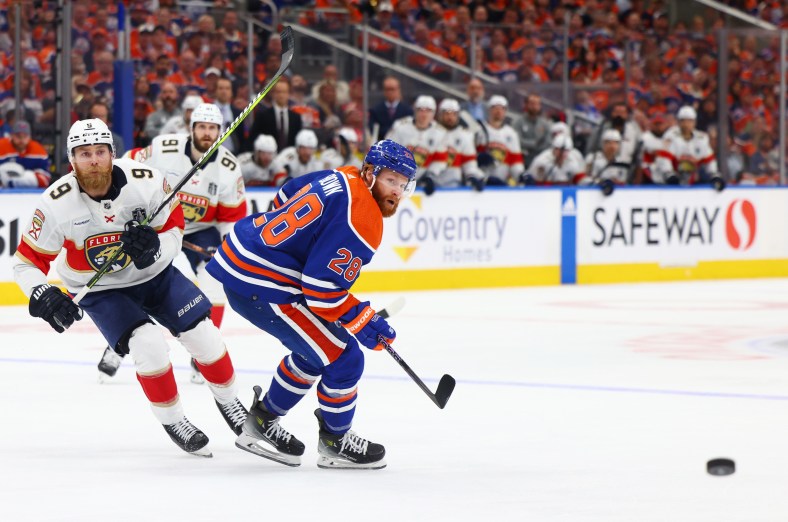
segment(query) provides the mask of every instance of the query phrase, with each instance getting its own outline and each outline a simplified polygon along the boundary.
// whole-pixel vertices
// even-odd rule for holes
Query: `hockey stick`
[[[188,250],[198,253],[207,257],[212,257],[216,252],[218,250],[217,247],[209,247],[205,248],[198,245],[185,240],[182,240],[182,247]]]
[[[401,311],[405,304],[405,300],[403,297],[399,297],[392,302],[387,306],[379,310],[377,314],[384,319],[386,319],[396,314]]]
[[[440,380],[435,393],[432,393],[426,385],[381,335],[377,338],[384,348],[427,395],[440,409],[444,408],[454,389],[456,383],[454,378],[448,374],[444,374]]]
[[[257,95],[199,159],[150,216],[146,217],[140,224],[145,226],[152,221],[171,201],[189,180],[208,160],[218,149],[218,148],[236,129],[275,85],[290,65],[292,61],[294,49],[294,39],[291,28],[286,26],[280,36],[282,43],[282,61],[279,69],[262,91]],[[114,262],[122,254],[122,248],[117,248],[112,256],[105,262],[101,268],[73,298],[74,303],[78,304],[96,283],[107,273]]]

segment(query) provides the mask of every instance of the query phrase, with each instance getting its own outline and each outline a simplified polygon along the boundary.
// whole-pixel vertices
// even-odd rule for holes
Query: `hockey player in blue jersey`
[[[255,400],[235,446],[289,466],[299,466],[305,445],[279,425],[280,418],[288,413],[317,381],[318,408],[315,412],[319,422],[318,467],[379,469],[385,467],[384,447],[363,438],[350,430],[355,410],[357,384],[363,372],[364,358],[358,344],[374,350],[381,350],[380,338],[392,343],[397,334],[366,302],[360,302],[349,291],[364,265],[370,262],[382,238],[383,218],[394,215],[401,199],[413,193],[417,167],[411,151],[392,140],[382,140],[371,147],[361,168],[342,167],[301,176],[286,183],[275,197],[273,210],[240,219],[206,269],[223,284],[230,306],[242,316],[278,339],[292,352],[281,361],[265,396],[259,386],[254,386]]]

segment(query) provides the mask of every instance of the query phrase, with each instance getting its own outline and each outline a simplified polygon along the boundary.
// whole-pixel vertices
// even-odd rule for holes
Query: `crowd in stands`
[[[556,147],[554,122],[573,122],[562,134],[571,139],[560,150],[578,149],[584,173],[592,171],[608,141],[620,141],[614,164],[638,163],[619,182],[660,182],[649,168],[663,135],[681,128],[678,113],[687,106],[694,111],[693,132],[704,132],[711,148],[716,150],[720,103],[728,106],[730,139],[722,157],[731,182],[775,183],[779,156],[777,144],[779,65],[779,41],[731,32],[727,41],[727,97],[718,100],[719,32],[724,18],[697,16],[673,23],[664,0],[549,0],[489,1],[441,0],[381,0],[367,19],[373,28],[508,83],[518,82],[532,92],[522,104],[485,96],[485,85],[477,79],[465,79],[470,101],[462,104],[460,126],[469,129],[477,148],[479,175],[462,175],[460,182],[476,185],[475,178],[490,181],[502,151],[492,154],[490,132],[508,125],[517,136],[523,172],[513,171],[502,182],[544,182],[536,175],[525,178],[537,156]],[[143,147],[162,132],[182,132],[190,115],[197,102],[215,103],[229,124],[251,100],[245,30],[231,1],[217,0],[212,8],[193,6],[183,9],[173,0],[127,2],[131,20],[130,53],[135,69],[133,143],[115,142],[118,150]],[[278,153],[295,146],[300,129],[314,132],[318,149],[335,145],[338,136],[356,134],[355,146],[362,150],[370,135],[385,138],[399,119],[411,125],[424,107],[415,107],[419,92],[402,92],[396,77],[387,77],[378,84],[383,100],[368,111],[369,128],[364,129],[363,88],[360,78],[341,78],[337,66],[325,66],[322,78],[310,83],[296,65],[249,122],[225,143],[234,153],[253,153],[260,134],[273,137]],[[22,27],[16,28],[8,2],[0,2],[0,146],[0,162],[17,161],[21,156],[49,153],[46,166],[25,167],[19,186],[43,186],[60,173],[51,173],[52,145],[44,137],[55,125],[55,10],[51,1],[23,2]],[[113,64],[118,51],[117,3],[76,0],[72,6],[72,120],[89,117],[111,118],[113,102]],[[256,90],[280,67],[281,44],[277,36],[254,32],[252,83]],[[304,11],[298,22],[333,30],[362,20],[363,8],[350,0],[319,0],[316,7],[348,8],[348,15]],[[560,82],[566,73],[572,83],[575,104],[567,111],[543,113],[537,84]],[[783,27],[788,2],[731,1],[727,4]],[[16,122],[14,91],[14,36],[19,29],[21,38],[22,118]],[[414,52],[405,56],[406,65],[438,78],[448,77],[448,67]],[[391,59],[394,49],[389,41],[371,37],[371,52]],[[438,100],[420,102],[433,107],[429,125],[446,126]],[[500,107],[519,116],[498,123]],[[564,72],[563,34],[570,36]],[[430,172],[440,187],[440,173]]]

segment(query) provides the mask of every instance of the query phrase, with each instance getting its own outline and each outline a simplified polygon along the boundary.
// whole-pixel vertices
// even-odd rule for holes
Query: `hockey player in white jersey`
[[[240,154],[238,158],[245,185],[246,187],[257,186],[273,186],[276,167],[274,163],[278,148],[276,141],[273,136],[262,134],[255,139],[253,151]]]
[[[132,355],[138,379],[156,417],[172,440],[185,451],[199,456],[212,456],[207,447],[208,438],[185,417],[168,354],[169,348],[161,328],[153,324],[152,319],[169,329],[197,362],[225,419],[234,432],[239,433],[247,414],[237,397],[234,369],[220,334],[209,318],[210,308],[207,297],[171,263],[181,248],[184,221],[182,207],[175,198],[147,225],[140,224],[159,207],[171,191],[167,178],[157,169],[129,159],[114,160],[113,138],[106,124],[98,119],[79,120],[69,129],[67,151],[74,172],[64,176],[43,193],[17,249],[13,266],[15,281],[30,298],[29,311],[32,316],[41,318],[61,333],[81,317],[82,309],[88,314],[113,349],[120,353]],[[115,256],[112,266],[77,305],[59,288],[46,283],[51,263],[64,251],[57,263],[57,274],[71,295],[79,293],[101,267]]]
[[[438,113],[438,120],[445,130],[445,146],[447,153],[447,166],[438,176],[437,185],[444,187],[456,187],[464,184],[468,184],[478,191],[484,190],[484,174],[479,168],[477,162],[477,156],[474,136],[471,131],[460,124],[460,105],[456,99],[446,98],[440,102]]]
[[[552,144],[553,138],[560,134],[564,134],[572,138],[572,133],[568,124],[562,121],[557,121],[552,123],[550,129],[550,143]],[[585,162],[582,152],[576,148],[574,148],[569,151],[571,161],[581,164]]]
[[[280,186],[288,180],[322,169],[321,161],[316,156],[318,145],[318,138],[314,131],[310,129],[303,129],[296,134],[294,146],[283,149],[277,156],[274,161],[275,169],[274,182],[274,186]]]
[[[212,305],[210,317],[218,329],[221,325],[226,299],[220,284],[204,271],[205,264],[220,245],[224,234],[239,219],[245,216],[247,209],[244,184],[239,162],[229,150],[221,145],[218,150],[178,193],[185,218],[184,248],[174,261],[174,265],[200,286]],[[148,148],[130,151],[131,157],[163,172],[171,185],[176,185],[202,155],[218,138],[224,120],[218,107],[212,104],[199,104],[190,116],[190,134],[168,135],[158,135]],[[107,347],[98,366],[101,379],[114,376],[122,360],[114,351]],[[193,363],[192,380],[199,383],[201,380]]]
[[[577,155],[571,153],[574,147],[571,137],[565,134],[560,134],[553,138],[551,147],[539,153],[529,166],[528,171],[521,176],[521,181],[526,185],[567,185],[581,182],[585,175],[585,167],[582,163],[578,163],[572,158]]]
[[[439,184],[440,175],[446,167],[447,153],[445,146],[445,129],[434,120],[436,105],[435,99],[431,96],[422,95],[416,98],[414,105],[415,113],[413,117],[404,118],[396,123],[388,133],[387,138],[405,146],[413,153],[418,168],[417,177],[418,183],[427,195],[431,195]]]
[[[478,159],[479,165],[487,174],[486,185],[505,185],[516,182],[521,176],[525,170],[519,137],[514,129],[505,122],[508,101],[503,96],[493,95],[488,102],[489,110],[488,121],[483,123],[476,137],[477,149],[479,153]]]
[[[630,164],[616,162],[622,142],[622,137],[619,131],[611,128],[604,131],[601,137],[601,150],[588,154],[585,161],[587,176],[581,179],[578,184],[585,185],[595,184],[600,187],[605,195],[611,195],[616,185],[624,185],[628,183]]]
[[[353,129],[349,127],[341,127],[336,133],[332,141],[333,146],[322,151],[319,158],[323,165],[323,169],[334,169],[343,166],[352,166],[361,169],[362,165],[362,158],[359,151],[359,137],[357,132]]]
[[[664,177],[667,184],[691,185],[701,183],[710,183],[718,190],[722,190],[725,185],[719,173],[716,158],[707,134],[695,128],[697,116],[695,109],[690,106],[685,106],[680,108],[677,114],[678,125],[668,130],[663,137],[663,150],[659,152],[654,169]]]

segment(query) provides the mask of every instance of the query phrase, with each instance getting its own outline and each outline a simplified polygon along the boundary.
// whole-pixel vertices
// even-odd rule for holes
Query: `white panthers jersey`
[[[615,157],[612,162],[606,158],[602,151],[588,154],[585,161],[587,167],[586,171],[588,176],[583,179],[583,183],[597,183],[603,180],[608,179],[617,184],[626,184],[629,172],[628,164],[617,162]]]
[[[662,138],[655,135],[649,130],[642,135],[643,145],[643,152],[641,166],[646,174],[654,183],[661,184],[665,183],[665,176],[673,172],[672,165],[664,153],[664,142]]]
[[[275,171],[274,173],[275,162],[273,161],[266,167],[261,166],[255,161],[253,152],[246,152],[239,155],[238,158],[245,186],[273,186]]]
[[[408,148],[413,154],[418,168],[417,173],[417,178],[421,177],[424,173],[429,172],[437,176],[446,168],[447,155],[445,145],[445,129],[433,120],[426,129],[420,129],[415,126],[412,116],[398,121],[388,133],[387,138],[392,140]]]
[[[222,223],[233,223],[245,216],[247,210],[243,175],[237,158],[225,146],[220,146],[218,150],[204,166],[181,189],[178,194],[185,215],[187,235]],[[156,136],[149,147],[132,151],[131,158],[157,168],[163,172],[174,188],[194,165],[191,156],[191,139],[185,134]]]
[[[550,185],[553,184],[572,184],[582,180],[585,175],[585,165],[575,159],[580,155],[568,150],[562,163],[558,164],[552,147],[540,152],[529,166],[528,173],[535,178],[537,182]]]
[[[463,182],[463,176],[470,177],[482,178],[483,174],[478,167],[474,136],[470,130],[458,125],[453,129],[445,131],[445,146],[447,153],[447,166],[437,179],[436,184],[443,187],[457,187]]]
[[[362,158],[355,154],[350,154],[348,158],[343,157],[339,151],[333,148],[327,148],[320,153],[319,160],[322,165],[322,169],[330,170],[335,169],[341,166],[352,166],[361,169],[363,163]]]
[[[314,153],[306,164],[301,163],[295,146],[283,149],[276,157],[273,162],[275,174],[275,185],[279,186],[284,183],[288,176],[291,178],[296,178],[315,171],[323,170],[322,164]]]
[[[686,177],[694,178],[702,168],[708,174],[714,174],[718,172],[716,159],[708,136],[705,132],[694,130],[689,140],[683,137],[678,126],[668,129],[663,136],[664,149],[658,155],[667,159],[671,163],[673,172]]]
[[[490,175],[502,180],[516,179],[525,171],[519,137],[514,129],[510,125],[505,124],[498,128],[494,127],[486,122],[482,122],[483,128],[477,133],[476,142],[480,149],[490,154],[496,163],[490,171]]]
[[[182,113],[177,115],[173,116],[166,121],[159,132],[159,136],[170,134],[189,134],[189,129],[185,120],[184,119]]]
[[[44,191],[18,246],[14,260],[15,280],[29,297],[35,286],[46,283],[50,265],[63,249],[64,255],[59,256],[56,267],[57,273],[69,291],[75,293],[82,289],[95,274],[121,247],[120,238],[125,223],[133,219],[140,221],[151,215],[172,190],[165,176],[157,169],[129,159],[114,160],[113,172],[113,186],[104,200],[96,201],[81,190],[74,174],[66,175]],[[128,255],[122,252],[104,277],[93,287],[97,290],[128,287],[150,280],[167,267],[181,248],[184,222],[182,209],[176,197],[149,224],[158,231],[161,244],[161,255],[152,265],[142,270],[137,269]]]

